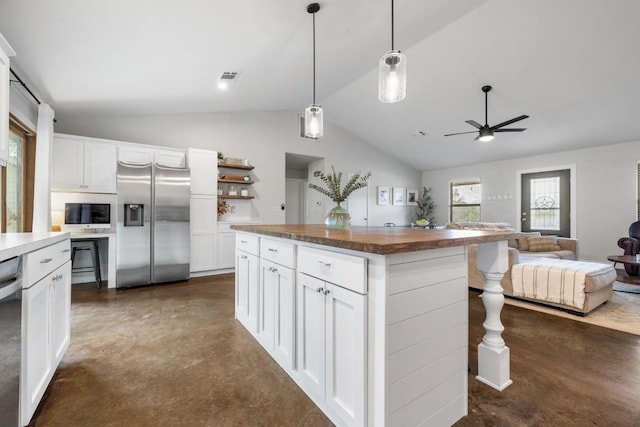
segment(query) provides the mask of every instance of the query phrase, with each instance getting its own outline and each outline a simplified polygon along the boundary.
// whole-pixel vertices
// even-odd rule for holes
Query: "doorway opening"
[[[308,183],[312,175],[315,170],[324,170],[325,158],[291,153],[285,153],[285,224],[306,224],[323,223],[325,214],[324,211],[322,196],[308,191]]]

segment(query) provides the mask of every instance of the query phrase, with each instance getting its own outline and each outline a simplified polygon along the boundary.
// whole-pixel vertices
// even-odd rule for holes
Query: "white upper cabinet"
[[[196,149],[188,148],[189,167],[191,172],[191,194],[213,195],[217,195],[217,152],[208,150]]]
[[[10,62],[9,57],[16,55],[13,50],[0,33],[0,166],[5,166],[8,158],[9,123],[10,99],[9,101],[10,83]]]
[[[182,168],[186,167],[186,152],[182,150],[172,150],[164,149],[160,150],[156,149],[154,152],[154,160],[157,165],[172,167]]]
[[[154,163],[158,165],[172,167],[186,167],[186,151],[177,149],[157,149],[152,146],[136,145],[133,144],[129,145],[122,145],[118,147],[118,160],[128,163],[137,164],[150,164]]]
[[[142,146],[131,146],[128,145],[124,146],[118,146],[118,161],[122,161],[127,163],[138,164],[149,164],[153,163],[154,159],[154,149]]]
[[[100,193],[116,193],[116,146],[108,143],[103,143],[84,140],[80,137],[55,135],[53,149],[52,186],[52,190],[57,191],[89,192]]]

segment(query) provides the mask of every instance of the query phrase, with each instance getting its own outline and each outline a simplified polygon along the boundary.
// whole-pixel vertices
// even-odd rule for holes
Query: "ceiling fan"
[[[513,128],[503,129],[503,127],[527,118],[530,116],[526,115],[522,115],[514,118],[493,126],[488,126],[487,109],[488,92],[491,91],[492,87],[487,85],[482,87],[482,90],[485,94],[485,123],[484,126],[473,120],[467,120],[466,122],[479,130],[479,135],[473,140],[478,140],[482,142],[488,142],[494,139],[494,132],[521,132],[527,129],[525,128]],[[462,132],[443,135],[446,136],[451,136],[455,135],[475,133],[477,131],[472,131],[468,132]]]

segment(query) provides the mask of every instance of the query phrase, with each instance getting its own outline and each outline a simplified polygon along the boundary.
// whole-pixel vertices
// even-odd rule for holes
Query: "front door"
[[[538,231],[544,235],[555,235],[563,237],[570,237],[570,215],[571,211],[570,200],[570,169],[524,174],[521,177],[521,228],[522,232]]]

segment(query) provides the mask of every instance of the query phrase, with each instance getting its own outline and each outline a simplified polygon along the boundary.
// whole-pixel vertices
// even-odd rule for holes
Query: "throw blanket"
[[[523,263],[513,265],[511,273],[514,296],[561,304],[582,309],[584,305],[585,295],[585,280],[587,275],[612,267],[608,264],[604,264],[561,259],[541,258],[536,260],[528,260]]]

